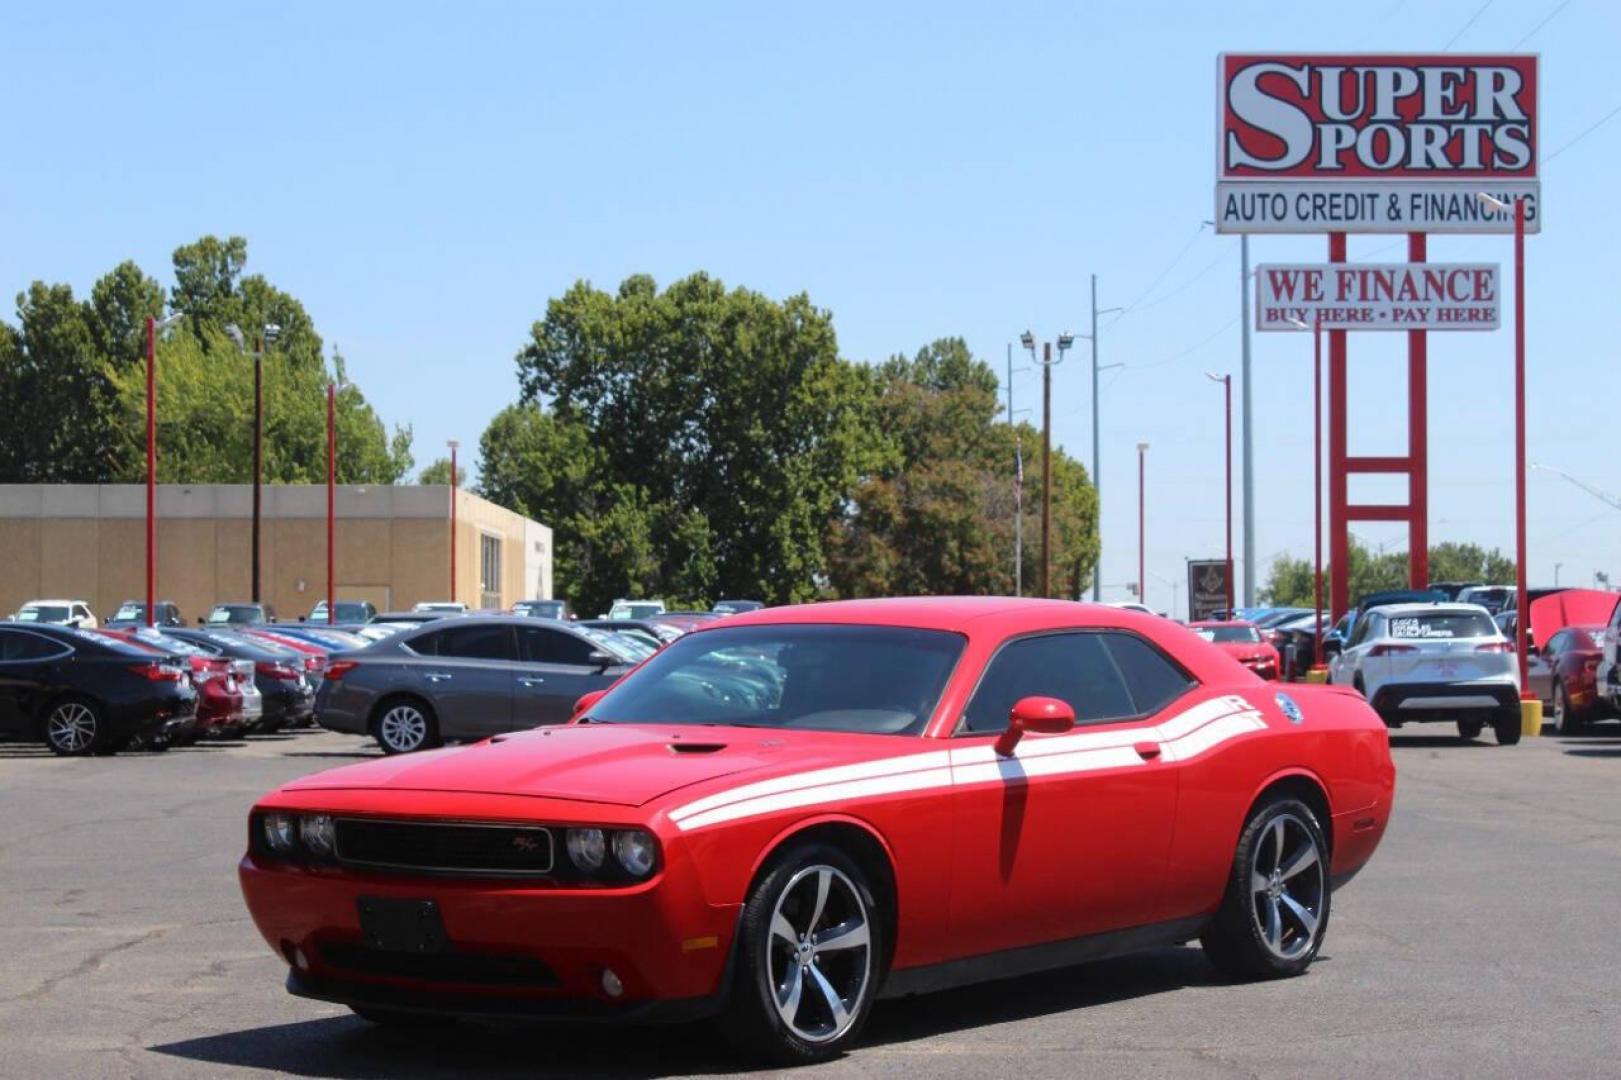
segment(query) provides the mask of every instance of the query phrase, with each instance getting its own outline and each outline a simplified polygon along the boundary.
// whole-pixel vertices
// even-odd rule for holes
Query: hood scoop
[[[666,745],[670,752],[680,755],[696,755],[716,753],[725,749],[727,744],[723,743],[690,743],[672,742]]]

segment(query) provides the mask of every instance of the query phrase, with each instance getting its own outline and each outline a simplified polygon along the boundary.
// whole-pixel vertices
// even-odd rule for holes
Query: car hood
[[[898,737],[673,725],[563,725],[504,735],[470,746],[386,758],[331,770],[290,783],[282,790],[391,789],[527,796],[639,807],[671,792],[728,776],[747,773],[765,775],[918,750],[917,740]]]

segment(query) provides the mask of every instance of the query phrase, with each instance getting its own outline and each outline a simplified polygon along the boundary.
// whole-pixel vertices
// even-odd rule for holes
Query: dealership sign
[[[1500,297],[1498,266],[1494,264],[1427,263],[1337,264],[1271,264],[1258,266],[1255,271],[1257,296],[1256,329],[1264,331],[1297,331],[1320,323],[1324,329],[1392,331],[1433,330],[1493,330],[1499,327]]]
[[[1538,174],[1538,64],[1535,55],[1223,54],[1218,61],[1218,151],[1216,223],[1221,232],[1512,232],[1514,216],[1477,198],[1483,192],[1509,205],[1516,197],[1527,199],[1527,231],[1539,231],[1541,219]]]
[[[1189,606],[1189,621],[1199,621],[1209,619],[1227,609],[1229,592],[1228,565],[1225,560],[1191,560],[1187,562]],[[1230,612],[1226,617],[1233,618]]]

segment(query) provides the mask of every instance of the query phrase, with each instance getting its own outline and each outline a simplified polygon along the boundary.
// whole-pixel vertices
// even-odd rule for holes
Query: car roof
[[[941,596],[846,600],[768,608],[738,614],[707,623],[694,632],[711,632],[717,629],[751,625],[809,623],[901,626],[922,629],[961,630],[970,622],[1027,616],[1082,625],[1094,622],[1101,625],[1164,625],[1165,621],[1155,616],[1105,605],[1063,600],[984,596]]]
[[[47,598],[45,599],[36,599],[25,602],[19,607],[25,607],[41,605],[60,605],[87,604],[87,601],[80,600],[66,599]]]
[[[1368,614],[1376,612],[1389,616],[1436,614],[1454,615],[1467,614],[1481,615],[1491,619],[1491,615],[1483,606],[1453,601],[1438,601],[1431,603],[1401,603],[1377,606],[1369,609]]]
[[[1255,624],[1248,620],[1202,620],[1185,624],[1190,628],[1238,627],[1255,628]]]

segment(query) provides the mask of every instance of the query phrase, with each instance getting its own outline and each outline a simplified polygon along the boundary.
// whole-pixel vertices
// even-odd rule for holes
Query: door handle
[[[517,680],[524,685],[531,686],[542,684],[546,681],[543,677],[521,677]]]
[[[1162,748],[1159,743],[1151,742],[1139,742],[1134,745],[1135,752],[1145,760],[1154,760],[1161,756]]]
[[[437,682],[450,679],[453,677],[450,673],[436,672],[425,673],[425,678],[433,682]]]

